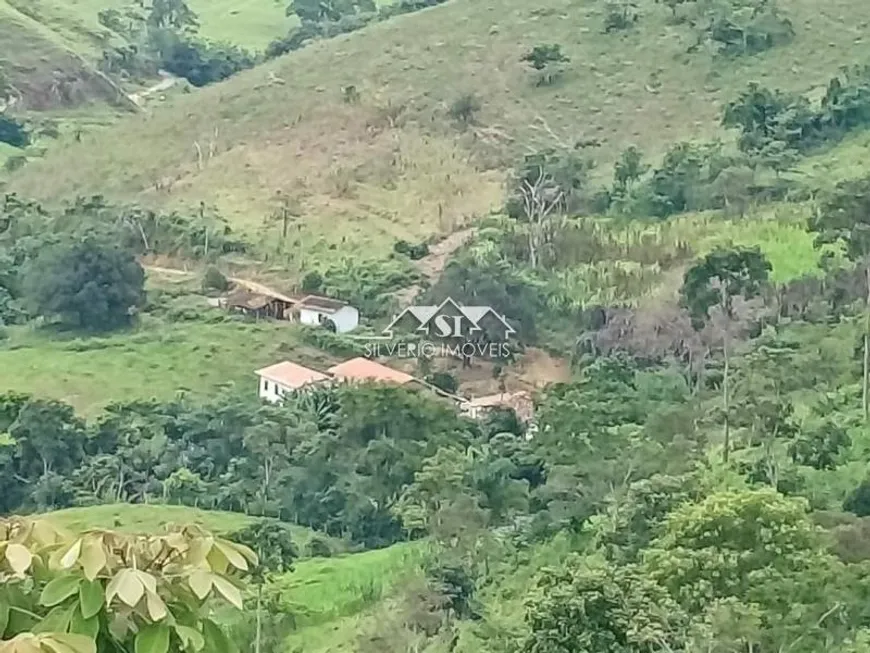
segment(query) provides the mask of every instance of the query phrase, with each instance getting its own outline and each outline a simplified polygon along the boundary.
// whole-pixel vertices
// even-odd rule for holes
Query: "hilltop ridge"
[[[620,151],[632,143],[654,158],[676,140],[722,136],[720,108],[751,79],[789,91],[807,92],[819,87],[857,54],[867,23],[849,19],[863,7],[861,0],[836,0],[821,7],[808,0],[786,0],[781,3],[798,32],[793,42],[751,57],[719,62],[707,52],[687,54],[693,38],[685,26],[668,24],[668,10],[650,0],[640,3],[642,17],[635,28],[620,34],[604,34],[600,3],[549,0],[535,9],[515,0],[488,2],[455,1],[369,26],[359,31],[316,43],[208,88],[174,98],[149,115],[128,118],[111,128],[60,148],[13,176],[10,189],[45,200],[95,193],[153,205],[185,206],[207,200],[249,234],[261,234],[279,191],[296,203],[300,236],[309,249],[318,244],[359,252],[345,244],[352,236],[365,252],[384,252],[384,242],[450,233],[501,204],[503,172],[528,148],[583,142],[603,177]],[[563,77],[553,87],[539,87],[519,59],[527,48],[541,42],[559,42],[571,60]],[[473,94],[482,105],[471,126],[458,126],[449,116],[450,105],[463,94]],[[359,94],[359,102],[346,102],[341,89],[353,85]]]

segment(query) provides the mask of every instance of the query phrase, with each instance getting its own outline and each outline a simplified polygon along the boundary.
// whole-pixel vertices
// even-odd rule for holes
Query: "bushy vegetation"
[[[0,204],[0,324],[17,324],[32,316],[43,316],[50,321],[56,318],[70,326],[87,330],[108,330],[131,322],[144,301],[144,274],[135,256],[143,254],[178,254],[207,259],[230,252],[245,251],[245,243],[235,239],[225,221],[202,208],[192,217],[111,205],[101,197],[79,198],[62,209],[51,211],[11,194],[5,196]],[[226,291],[228,280],[216,276],[217,269],[210,269],[205,278],[206,286]]]
[[[410,263],[409,258],[396,257],[386,261],[359,260],[347,258],[335,263],[323,271],[321,292],[329,296],[344,300],[356,307],[361,313],[373,317],[381,317],[389,315],[395,308],[393,295],[396,290],[406,287],[419,280],[420,274]]]
[[[723,126],[738,128],[741,133],[738,143],[741,150],[755,154],[776,151],[786,152],[790,150],[803,152],[822,143],[836,140],[849,131],[866,127],[870,122],[870,66],[855,66],[830,80],[826,93],[815,106],[806,98],[770,90],[753,83],[736,99],[726,107],[723,117]]]
[[[80,242],[62,242],[46,248],[28,263],[22,281],[24,303],[30,306],[32,313],[50,319],[57,318],[75,328],[90,330],[107,330],[129,324],[138,308],[144,301],[144,272],[130,251],[116,245],[101,241],[96,235],[88,235]]]
[[[860,162],[830,166],[824,184],[799,172],[811,156],[870,126],[867,68],[844,68],[815,99],[780,90],[766,62],[792,61],[788,41],[806,38],[804,8],[771,0],[664,0],[661,17],[651,2],[599,2],[568,32],[554,30],[564,6],[515,7],[529,40],[516,39],[485,62],[473,95],[402,76],[392,60],[363,80],[325,44],[340,78],[294,68],[298,81],[271,76],[212,172],[226,185],[235,158],[268,194],[284,185],[281,214],[252,209],[232,187],[213,193],[248,217],[246,237],[269,241],[280,217],[281,245],[251,246],[195,194],[208,165],[194,152],[150,160],[148,173],[181,181],[183,199],[199,210],[157,210],[91,196],[49,208],[8,195],[0,212],[0,319],[9,325],[1,356],[14,355],[36,314],[80,327],[123,327],[141,306],[147,320],[209,326],[159,392],[148,387],[85,417],[38,382],[39,395],[0,394],[0,509],[27,513],[55,508],[148,503],[231,511],[226,535],[242,547],[185,530],[193,545],[88,532],[43,560],[36,529],[9,530],[2,570],[26,595],[13,600],[39,624],[22,627],[10,616],[0,636],[62,653],[103,653],[110,621],[126,627],[111,645],[121,653],[223,652],[227,638],[206,623],[205,582],[216,597],[248,609],[241,619],[227,618],[232,637],[258,653],[337,651],[441,653],[864,652],[870,643],[866,603],[870,489],[866,458],[870,418],[870,181]],[[202,289],[224,292],[229,282],[219,270],[249,269],[306,292],[342,298],[359,309],[371,334],[409,302],[425,305],[446,299],[494,309],[515,328],[506,361],[419,361],[425,390],[374,384],[319,386],[288,394],[275,406],[227,387],[256,368],[254,335],[276,343],[262,358],[308,361],[358,356],[365,340],[320,329],[241,321],[206,309]],[[254,59],[198,40],[197,17],[182,0],[156,0],[131,14],[102,11],[100,22],[126,40],[114,70],[145,78],[161,66],[200,85],[228,76]],[[356,216],[345,192],[327,197],[317,172],[287,180],[257,175],[297,143],[331,161],[346,156],[358,180],[360,204],[391,217],[378,260],[356,242],[332,256],[326,237],[311,248],[300,233],[317,209],[328,212],[328,229],[350,233]],[[273,56],[439,1],[407,1],[379,8],[370,0],[293,0],[288,9],[301,23],[269,50]],[[683,130],[671,130],[672,121],[694,121],[689,110],[663,117],[680,76],[621,77],[618,68],[651,70],[639,56],[678,66],[643,40],[659,28],[687,75],[724,89],[716,133],[712,112]],[[462,159],[482,183],[467,188],[490,201],[504,180],[501,214],[471,221],[484,204],[443,208],[455,168],[422,166],[434,185],[404,195],[418,148],[437,151],[443,163]],[[93,540],[100,538],[127,591],[111,593],[95,623],[85,616],[82,574],[100,555]],[[504,407],[471,421],[443,394],[504,392],[534,386],[532,420]],[[131,575],[111,543],[183,556],[209,544],[208,566],[164,582],[162,563],[150,558]],[[141,256],[174,257],[198,269],[171,291],[158,288],[142,306]],[[150,335],[121,333],[59,345],[91,355]],[[425,213],[463,230],[442,245],[412,223]],[[233,123],[231,111],[198,112],[189,107],[198,129]],[[103,386],[137,371],[118,355],[118,370],[91,372]],[[587,115],[627,115],[617,139]],[[132,170],[128,185],[143,202],[152,200],[144,172]],[[389,184],[371,183],[381,149],[391,157]],[[280,103],[280,117],[261,125],[260,100]],[[185,617],[164,624],[152,594]],[[201,97],[229,101],[239,88],[232,82]],[[408,97],[380,101],[380,89],[408,86]],[[342,42],[343,61],[361,57],[355,37]],[[495,49],[508,17],[485,25]],[[470,36],[460,49],[470,70],[478,55]],[[302,540],[288,522],[315,528],[324,535]],[[239,359],[230,374],[215,369],[220,355]],[[298,247],[282,249],[290,226],[299,227]],[[154,350],[180,359],[169,335]],[[62,583],[75,588],[59,600],[42,600]],[[585,118],[553,120],[563,105]],[[216,336],[240,326],[233,348]],[[563,363],[548,386],[547,358]],[[266,148],[251,146],[252,134],[269,134]],[[733,80],[748,69],[765,84]],[[120,583],[100,566],[96,583]],[[692,131],[724,140],[684,141]],[[636,86],[651,105],[633,106]],[[528,111],[502,121],[514,103]],[[37,353],[18,369],[44,365]],[[322,96],[303,102],[303,86]]]
[[[242,253],[248,246],[230,227],[224,218],[203,204],[198,209],[185,212],[163,212],[132,205],[115,204],[100,196],[78,197],[68,202],[60,209],[45,207],[38,203],[7,193],[0,204],[0,243],[16,257],[26,257],[41,245],[67,235],[77,236],[89,231],[95,231],[123,245],[137,254],[181,255],[197,259],[209,259],[221,254]]]
[[[8,471],[4,511],[55,508],[115,501],[144,502],[156,500],[186,505],[286,518],[374,547],[403,539],[402,523],[391,511],[403,487],[413,480],[414,470],[441,445],[465,447],[482,437],[477,427],[456,417],[450,406],[407,390],[376,386],[313,391],[287,401],[283,407],[259,407],[255,402],[232,400],[226,395],[204,405],[182,400],[167,403],[141,402],[113,405],[91,425],[85,424],[68,405],[15,394],[3,395],[2,428],[7,434]],[[194,423],[199,434],[191,440]],[[213,420],[217,410],[223,417]]]
[[[620,0],[616,2],[609,2],[605,8],[606,13],[604,23],[604,28],[606,33],[628,29],[638,22],[639,18],[637,11],[637,3],[630,0]]]
[[[373,0],[329,0],[325,2],[318,2],[311,0],[294,0],[287,6],[287,13],[296,15],[300,21],[300,26],[292,28],[284,38],[273,41],[265,51],[266,58],[273,58],[301,48],[315,40],[331,38],[343,34],[359,30],[371,23],[390,19],[396,16],[417,11],[441,4],[447,0],[399,0],[378,7]]]
[[[428,244],[424,242],[422,243],[413,244],[403,240],[398,240],[394,246],[394,252],[407,255],[412,260],[418,260],[426,256],[429,252]]]
[[[30,142],[30,135],[22,123],[11,116],[0,113],[0,141],[17,148],[22,148],[27,146]]]
[[[563,71],[563,65],[570,62],[570,58],[564,54],[560,44],[536,45],[522,56],[520,60],[525,63],[538,73],[537,85],[549,85],[554,83]]]
[[[110,9],[99,12],[99,20],[102,25],[125,38],[125,43],[103,51],[101,67],[105,73],[137,79],[156,74],[158,70],[164,70],[183,78],[198,87],[223,80],[241,70],[252,67],[256,62],[256,57],[237,46],[225,43],[212,43],[196,36],[199,26],[198,18],[184,0],[155,0],[149,4],[135,3],[122,10]]]
[[[739,56],[756,54],[791,41],[795,34],[794,27],[789,19],[779,8],[775,0],[716,0],[710,1],[696,0],[697,16],[695,23],[698,35],[698,46],[706,40],[715,45],[717,53],[729,56]],[[675,9],[676,2],[671,7]]]
[[[576,176],[570,190],[565,183],[555,184],[557,172],[551,169],[554,163],[543,164],[534,160],[554,157],[554,151],[528,156],[515,174],[527,187],[530,183],[527,170],[542,171],[546,183],[560,191],[562,197],[573,197],[583,200],[573,206],[573,213],[610,210],[615,213],[663,218],[681,212],[717,209],[743,216],[752,202],[791,199],[799,201],[806,199],[815,191],[781,175],[794,169],[802,157],[824,145],[837,142],[850,132],[870,126],[870,74],[867,67],[854,66],[830,80],[825,95],[815,104],[804,97],[783,93],[752,83],[723,109],[722,126],[739,130],[736,153],[727,143],[716,141],[707,143],[681,142],[670,146],[659,165],[646,164],[642,151],[633,146],[626,149],[614,166],[613,186],[604,192],[585,187],[583,176]],[[516,193],[508,201],[507,211],[515,215],[523,213],[522,194]],[[575,160],[574,167],[579,170],[577,154],[566,152],[560,155],[566,161]]]

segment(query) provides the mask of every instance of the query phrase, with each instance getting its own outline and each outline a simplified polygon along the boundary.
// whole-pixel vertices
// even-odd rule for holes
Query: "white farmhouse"
[[[260,398],[273,403],[281,401],[286,394],[294,392],[306,386],[327,381],[330,377],[322,373],[288,361],[285,361],[257,371],[256,374],[259,378],[259,394]]]
[[[334,327],[336,333],[345,333],[354,330],[359,324],[359,314],[357,309],[340,300],[312,295],[303,298],[294,308],[300,322],[305,325]]]
[[[462,414],[472,419],[479,420],[483,419],[494,410],[501,409],[508,409],[513,410],[519,421],[527,426],[529,434],[536,432],[537,428],[534,421],[535,408],[533,399],[529,393],[524,391],[520,391],[512,393],[503,393],[481,397],[464,402],[459,406]]]

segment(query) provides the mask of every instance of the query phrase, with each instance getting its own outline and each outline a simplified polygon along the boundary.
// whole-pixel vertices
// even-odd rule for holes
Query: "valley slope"
[[[822,86],[845,63],[860,58],[866,25],[863,0],[834,0],[823,5],[807,0],[785,0],[781,4],[798,32],[793,43],[738,60],[717,60],[706,52],[686,53],[694,38],[688,26],[668,24],[669,10],[649,0],[640,3],[641,21],[627,33],[603,33],[603,4],[573,0],[548,0],[533,7],[519,1],[483,2],[455,1],[370,26],[357,32],[317,43],[194,94],[166,100],[170,105],[70,144],[27,166],[11,182],[12,190],[49,201],[92,192],[153,205],[193,206],[202,201],[215,205],[236,226],[267,243],[278,228],[267,222],[283,195],[293,204],[300,244],[307,252],[381,255],[396,238],[417,239],[448,233],[501,205],[504,170],[529,149],[583,141],[604,179],[618,153],[633,143],[655,158],[677,140],[722,136],[719,119],[722,106],[751,80],[789,91],[810,92]],[[518,59],[532,45],[559,42],[571,60],[561,81],[542,88]],[[483,104],[475,125],[460,129],[448,115],[450,104],[470,92]],[[359,102],[345,102],[342,88],[353,85],[359,93]]]

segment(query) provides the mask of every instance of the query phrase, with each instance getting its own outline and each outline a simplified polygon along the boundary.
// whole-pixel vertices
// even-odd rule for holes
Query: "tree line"
[[[483,427],[458,417],[452,405],[407,390],[377,386],[311,391],[277,407],[227,395],[202,404],[185,399],[164,403],[154,401],[112,405],[93,423],[86,423],[65,403],[14,394],[3,395],[0,405],[0,432],[6,433],[3,458],[5,491],[2,512],[29,511],[106,502],[166,502],[276,517],[296,522],[372,547],[408,538],[414,530],[392,512],[404,487],[412,483],[414,474],[442,445],[464,449],[482,440],[492,427]]]
[[[152,0],[148,3],[133,2],[121,8],[108,8],[97,13],[100,25],[125,40],[122,45],[104,49],[98,67],[107,74],[139,80],[154,76],[160,70],[165,70],[185,79],[197,87],[221,81],[242,70],[253,67],[257,62],[257,56],[233,44],[212,42],[199,37],[199,17],[184,0]]]

